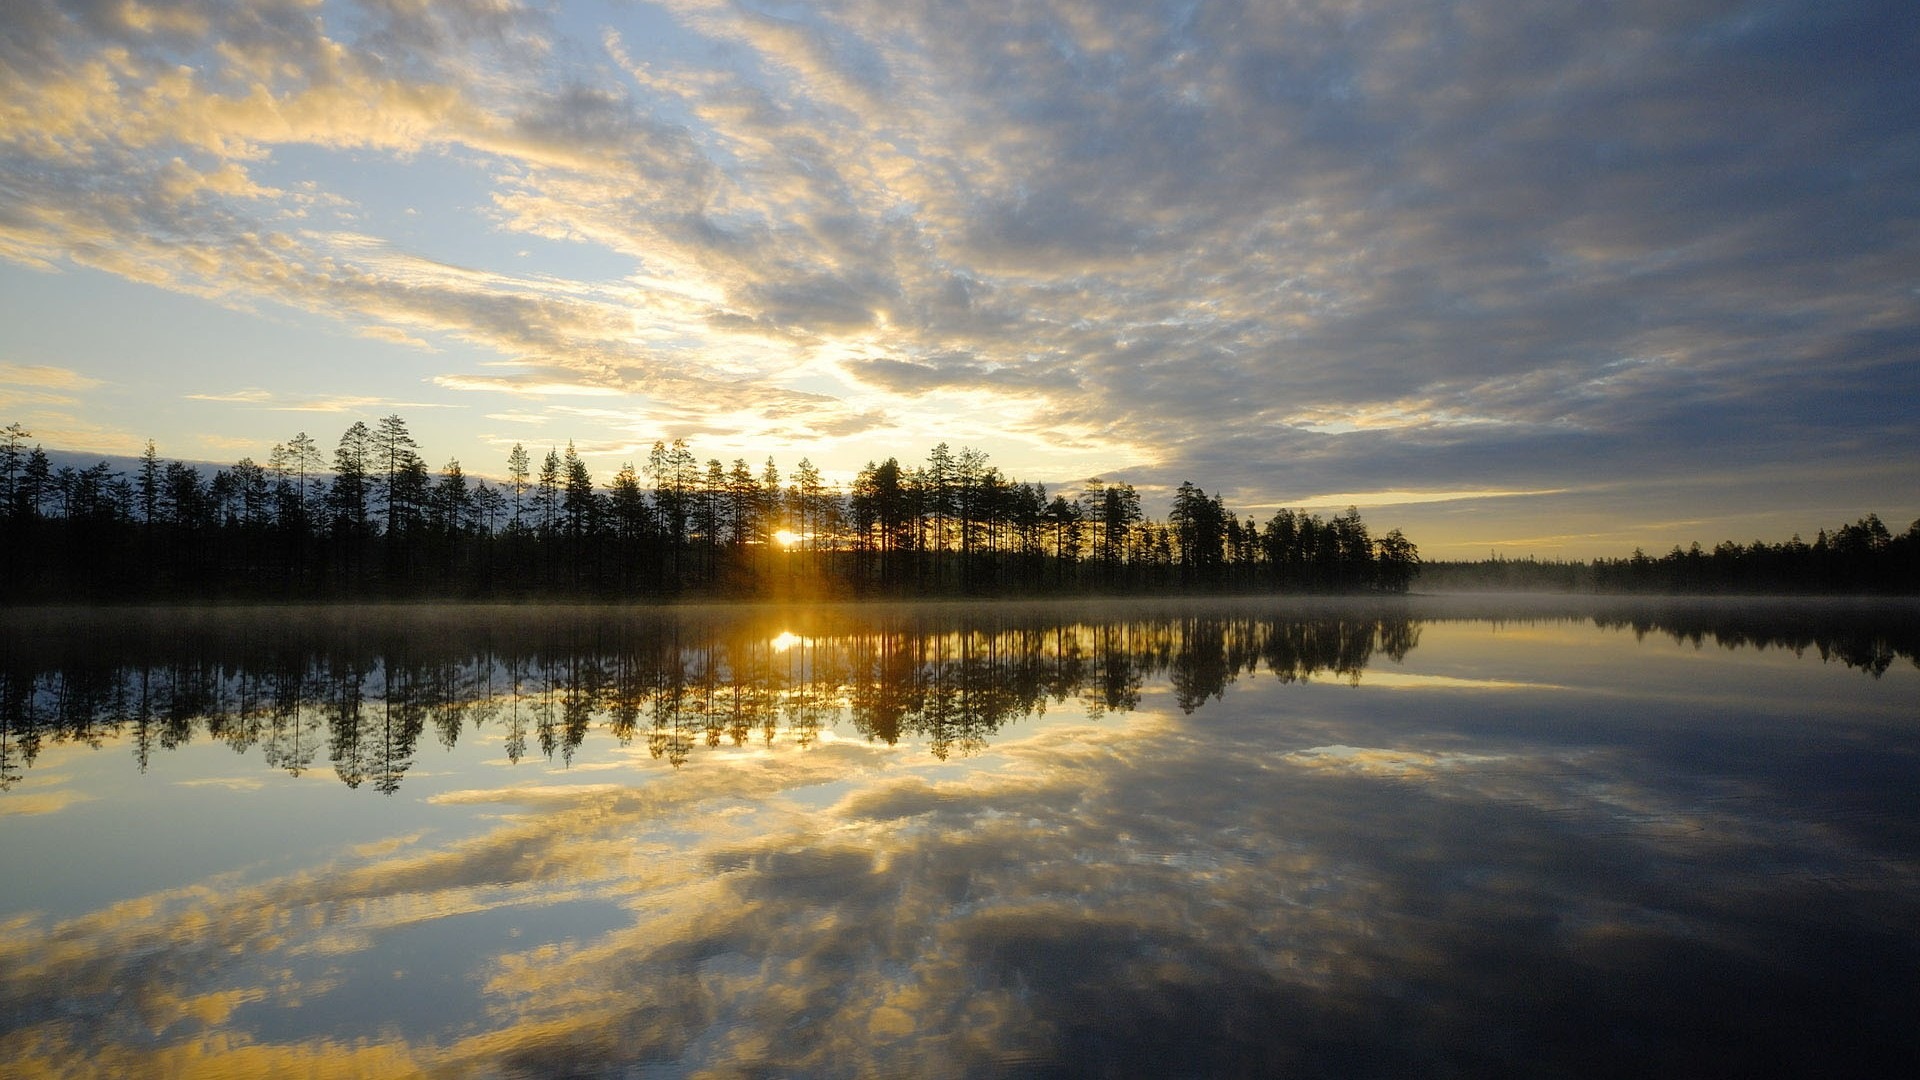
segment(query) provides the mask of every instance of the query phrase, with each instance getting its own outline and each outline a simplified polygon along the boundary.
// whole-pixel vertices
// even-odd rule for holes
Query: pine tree
[[[560,511],[561,459],[556,449],[550,448],[543,461],[538,480],[535,497],[540,529],[543,536],[552,534],[557,516]]]
[[[529,455],[521,443],[516,442],[508,454],[508,492],[511,504],[511,523],[516,528],[524,528],[525,498],[531,479]]]
[[[140,510],[142,523],[150,529],[155,522],[160,501],[162,468],[154,440],[148,439],[141,457],[136,483],[137,500]]]
[[[372,449],[372,434],[363,422],[356,421],[343,434],[336,448],[333,465],[334,478],[328,493],[328,504],[333,516],[333,528],[338,535],[357,536],[366,530],[368,522],[368,466]]]
[[[0,436],[4,436],[4,442],[0,442],[0,518],[9,517],[17,511],[16,497],[20,470],[23,466],[25,457],[23,450],[26,441],[33,434],[17,421],[0,430]]]
[[[622,541],[635,542],[644,539],[649,530],[648,506],[633,464],[628,461],[616,474],[611,485],[611,503],[615,533]]]
[[[568,535],[577,541],[592,532],[595,497],[591,475],[583,460],[579,457],[573,444],[570,440],[565,453],[564,464],[565,480],[564,484],[563,507]]]
[[[727,514],[731,544],[736,548],[742,548],[754,538],[756,523],[755,507],[759,489],[745,458],[735,458],[726,482]]]
[[[460,462],[452,458],[443,468],[438,482],[435,486],[432,501],[435,529],[445,535],[454,536],[466,531],[474,511],[474,495],[470,490]]]
[[[391,535],[417,510],[424,490],[417,491],[401,482],[403,475],[417,459],[415,452],[417,445],[407,428],[405,421],[397,414],[391,414],[379,420],[372,436],[372,455],[384,478],[378,486],[377,499],[383,513],[383,527]]]
[[[794,530],[801,538],[800,543],[803,550],[816,546],[824,515],[822,476],[808,458],[803,457],[796,466],[793,485],[795,522]]]

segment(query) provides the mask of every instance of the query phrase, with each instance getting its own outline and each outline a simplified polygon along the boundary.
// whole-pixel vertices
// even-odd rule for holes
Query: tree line
[[[1419,578],[1422,588],[1444,590],[1518,590],[1570,592],[1702,594],[1920,594],[1920,519],[1896,535],[1872,512],[1853,522],[1817,532],[1811,544],[1795,533],[1788,541],[1771,543],[1757,539],[1745,544],[1727,539],[1706,550],[1697,542],[1654,557],[1637,547],[1630,556],[1582,561],[1491,558],[1473,562],[1440,562],[1423,565]]]
[[[1009,478],[980,450],[938,444],[922,463],[868,462],[848,489],[828,482],[807,458],[785,475],[771,456],[758,469],[743,458],[700,461],[684,440],[656,441],[643,463],[627,462],[603,485],[572,446],[549,448],[539,462],[519,443],[506,455],[504,480],[472,478],[455,459],[433,472],[400,415],[350,425],[329,454],[304,431],[275,446],[264,465],[249,458],[213,471],[161,457],[151,440],[131,474],[108,465],[56,467],[20,423],[0,431],[0,537],[5,540],[4,596],[9,602],[78,599],[291,599],[1030,595],[1063,593],[1226,591],[1405,591],[1420,565],[1417,547],[1396,529],[1376,539],[1353,507],[1330,518],[1282,508],[1263,524],[1189,482],[1179,487],[1164,521],[1148,517],[1133,486],[1093,478],[1072,494]]]

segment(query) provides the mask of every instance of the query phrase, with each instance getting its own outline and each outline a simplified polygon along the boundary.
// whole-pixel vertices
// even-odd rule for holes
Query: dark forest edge
[[[1682,594],[1692,595],[1845,594],[1913,595],[1920,592],[1920,519],[1912,523],[1904,533],[1893,535],[1877,514],[1870,513],[1852,523],[1819,531],[1810,545],[1797,534],[1785,542],[1769,543],[1756,539],[1744,545],[1727,539],[1707,551],[1697,541],[1684,549],[1677,545],[1657,559],[1636,548],[1630,557],[1581,561],[1491,558],[1478,561],[1434,561],[1421,566],[1417,581],[1422,590]]]
[[[374,426],[350,425],[328,458],[304,431],[274,448],[265,466],[248,459],[213,471],[160,457],[151,441],[130,476],[107,464],[56,467],[18,422],[0,432],[0,603],[222,601],[816,599],[1176,594],[1514,591],[1675,594],[1920,594],[1920,520],[1895,536],[1875,513],[1804,540],[1735,542],[1588,561],[1509,559],[1425,562],[1399,529],[1374,538],[1354,507],[1330,518],[1284,508],[1260,524],[1188,481],[1177,490],[1166,520],[1148,519],[1132,485],[1092,479],[1071,495],[1007,478],[980,451],[938,444],[921,465],[871,461],[844,491],[803,458],[786,482],[772,457],[757,473],[744,459],[700,463],[684,441],[656,442],[642,468],[628,463],[601,487],[572,447],[549,449],[537,470],[523,445],[512,448],[504,484],[470,480],[456,459],[431,474],[401,416],[389,414]]]
[[[1008,478],[981,451],[938,444],[921,465],[870,461],[847,491],[826,482],[807,458],[785,479],[771,456],[757,473],[745,459],[699,461],[683,440],[656,442],[641,468],[629,462],[601,486],[572,446],[550,449],[538,467],[519,443],[508,454],[505,483],[472,482],[456,459],[432,474],[401,416],[389,415],[372,427],[356,421],[328,457],[305,431],[274,447],[266,465],[248,459],[212,472],[160,457],[152,441],[130,476],[108,465],[56,467],[20,423],[5,427],[0,448],[0,600],[6,603],[297,600],[780,599],[1172,593],[1406,591],[1419,569],[1419,551],[1398,529],[1376,539],[1353,507],[1331,518],[1283,508],[1261,525],[1190,482],[1179,487],[1166,520],[1149,519],[1133,486],[1093,479],[1072,496]]]

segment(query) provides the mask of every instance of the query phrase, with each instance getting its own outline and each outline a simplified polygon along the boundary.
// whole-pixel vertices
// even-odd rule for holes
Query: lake
[[[709,609],[503,608],[13,611],[0,642],[0,1075],[581,1077],[1298,1075],[1908,1075],[1920,1062],[1920,611],[1912,602],[1420,598]]]

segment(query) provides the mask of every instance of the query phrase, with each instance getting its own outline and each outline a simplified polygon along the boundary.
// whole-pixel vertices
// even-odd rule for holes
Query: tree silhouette
[[[305,431],[274,447],[264,467],[246,457],[225,470],[163,459],[151,442],[126,476],[105,462],[57,467],[19,422],[0,430],[0,525],[4,530],[4,597],[7,602],[92,599],[454,597],[853,596],[1260,590],[1397,593],[1454,582],[1618,591],[1709,592],[1920,592],[1920,523],[1897,532],[1874,514],[1818,532],[1814,540],[1677,545],[1667,553],[1563,564],[1494,558],[1480,564],[1431,563],[1396,529],[1377,538],[1355,507],[1327,517],[1284,508],[1259,525],[1190,480],[1171,493],[1165,520],[1150,519],[1131,484],[1096,479],[1060,497],[1005,475],[977,448],[935,445],[923,469],[904,468],[897,457],[866,464],[846,491],[828,483],[808,457],[786,475],[771,457],[756,474],[743,457],[701,466],[684,440],[655,443],[642,471],[629,462],[601,489],[576,446],[550,450],[534,484],[523,445],[508,455],[504,489],[478,482],[455,461],[430,475],[401,418],[389,414],[376,429],[353,422],[327,460]]]
[[[1392,592],[1406,592],[1419,570],[1420,561],[1417,547],[1396,528],[1376,541],[1376,582],[1381,589]]]
[[[38,517],[44,516],[46,501],[55,495],[50,459],[37,443],[28,455],[16,496],[21,511],[25,516]]]
[[[552,536],[560,502],[561,460],[556,449],[550,448],[542,458],[539,471],[528,488],[531,498],[531,522],[526,525],[527,531],[538,537]]]
[[[370,460],[362,459],[362,468],[377,468],[382,478],[376,486],[376,504],[381,511],[384,531],[391,534],[401,528],[416,505],[419,492],[403,478],[417,458],[414,452],[417,446],[402,418],[396,414],[390,414],[378,421],[370,436],[369,451]]]
[[[148,438],[141,456],[136,487],[142,523],[151,528],[158,516],[161,493],[161,475],[162,467],[154,440]]]
[[[517,527],[524,527],[525,499],[530,483],[530,459],[522,443],[516,442],[509,453],[507,461],[508,469],[508,493],[511,503],[512,524]]]
[[[33,434],[17,421],[0,430],[0,519],[11,518],[21,511],[16,499],[20,474],[26,460],[25,443]]]
[[[367,533],[369,521],[369,463],[374,447],[372,433],[364,423],[356,421],[341,436],[334,454],[332,479],[328,491],[328,507],[332,517],[332,528],[335,536],[351,543]]]

